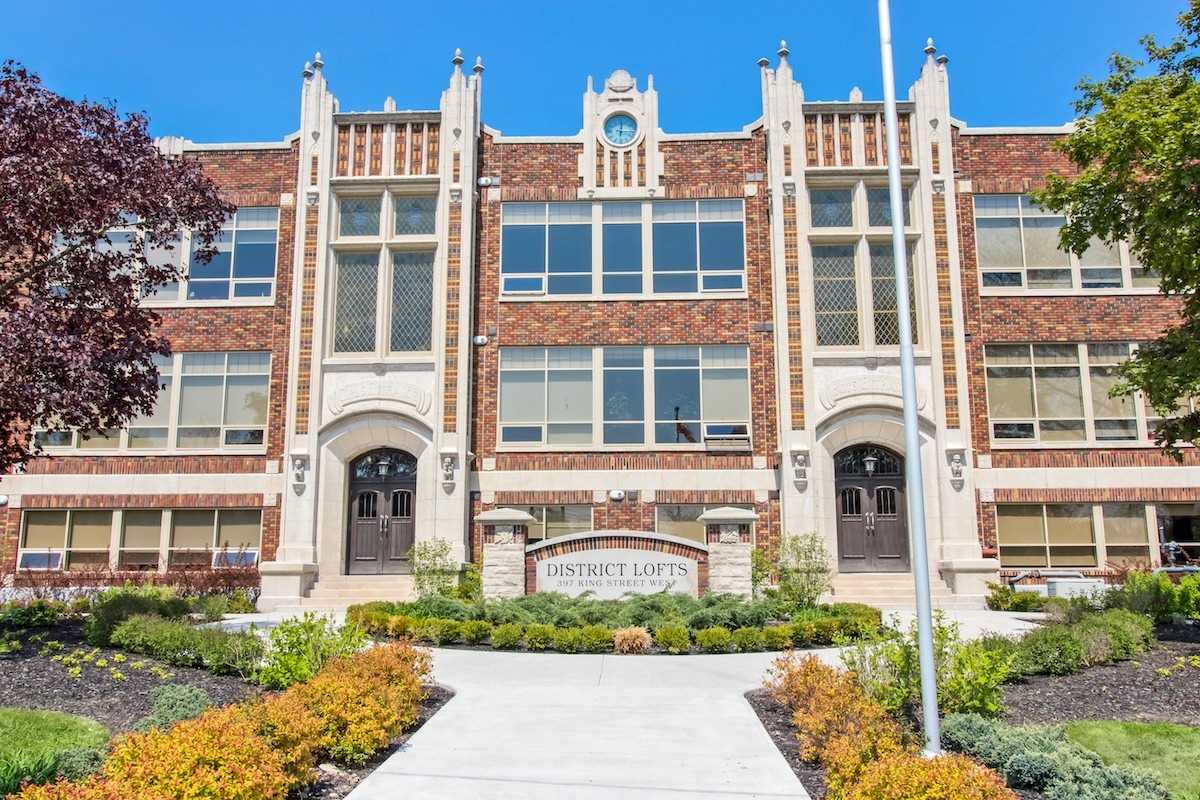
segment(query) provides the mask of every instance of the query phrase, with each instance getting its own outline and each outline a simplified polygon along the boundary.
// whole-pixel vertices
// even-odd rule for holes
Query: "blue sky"
[[[345,110],[378,109],[390,94],[401,108],[434,108],[447,79],[453,48],[461,46],[470,64],[480,54],[485,63],[484,120],[509,134],[570,134],[578,130],[586,75],[601,79],[619,66],[630,70],[643,86],[646,73],[653,72],[660,95],[660,123],[668,131],[733,130],[760,114],[756,58],[773,57],[780,38],[787,38],[794,67],[809,99],[842,99],[858,84],[869,99],[881,97],[875,5],[871,0],[641,3],[423,2],[225,3],[217,0],[187,4],[130,0],[103,4],[60,0],[9,4],[0,33],[0,57],[16,58],[41,75],[50,87],[69,96],[114,99],[122,110],[148,112],[155,135],[177,134],[199,141],[278,140],[297,127],[301,65],[319,49],[325,58],[327,75]],[[1136,40],[1146,32],[1169,36],[1185,0],[892,0],[897,75],[901,96],[916,75],[927,35],[949,56],[953,114],[973,125],[1054,124],[1068,120],[1078,78],[1103,74],[1109,52],[1140,53]]]

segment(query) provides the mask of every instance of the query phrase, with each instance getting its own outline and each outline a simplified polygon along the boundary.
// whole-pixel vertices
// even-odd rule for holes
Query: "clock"
[[[619,113],[608,117],[604,124],[604,134],[610,143],[619,146],[629,145],[633,140],[637,132],[637,123],[629,114]]]

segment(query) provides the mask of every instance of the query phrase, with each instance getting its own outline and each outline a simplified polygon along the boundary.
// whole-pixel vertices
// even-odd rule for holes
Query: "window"
[[[380,223],[382,207],[381,196],[361,197],[350,196],[338,198],[338,233],[340,237],[359,237],[378,236],[380,232]]]
[[[643,277],[641,204],[636,202],[607,202],[602,204],[602,290],[604,294],[640,294],[643,290]]]
[[[376,347],[376,312],[378,277],[378,253],[344,252],[337,255],[336,307],[333,349],[335,353],[359,353],[374,352]]]
[[[502,206],[502,252],[501,259],[502,291],[508,293],[591,294],[591,203],[507,203]]]
[[[603,349],[603,443],[608,444],[643,444],[645,437],[644,397],[645,393],[644,378],[643,349],[639,347],[613,347]]]
[[[1192,558],[1200,557],[1200,503],[1174,503],[1172,504],[1162,504],[1155,507],[1158,537],[1161,542],[1178,544],[1185,555]]]
[[[514,443],[576,444],[592,442],[592,352],[590,348],[551,347],[502,348],[500,356],[500,400],[501,442]]]
[[[741,200],[700,200],[696,201],[660,201],[652,204],[653,292],[658,293],[675,293],[741,290],[744,276],[744,255],[742,205]]]
[[[1120,565],[1148,564],[1150,560],[1150,539],[1146,505],[1138,503],[1105,503],[1099,504],[1004,504],[996,505],[998,542],[1002,567],[1010,568],[1048,567],[1053,568],[1093,568],[1107,564]]]
[[[1108,393],[1117,383],[1117,368],[1131,355],[1132,347],[1126,343],[1095,343],[1082,346],[1071,344],[990,344],[985,347],[986,378],[992,439],[998,443],[1028,442],[1033,443],[1083,442],[1104,443],[1140,441],[1141,424],[1153,425],[1153,420],[1139,421],[1139,405],[1129,396],[1111,398]]]
[[[740,504],[657,504],[655,508],[656,522],[656,532],[704,543],[707,541],[704,524],[699,521],[699,516],[705,511],[724,506],[753,510],[753,506]]]
[[[745,255],[742,199],[705,200],[536,203],[504,203],[501,210],[501,295],[604,296],[745,291]]]
[[[133,418],[126,430],[114,430],[86,436],[81,432],[68,430],[37,430],[34,437],[45,448],[156,450],[185,449],[261,448],[265,443],[269,387],[270,352],[208,352],[177,354],[172,357],[156,359],[160,375],[158,400],[151,414]]]
[[[572,505],[527,506],[522,508],[535,519],[528,525],[527,538],[530,543],[560,536],[589,531],[593,529],[592,516],[592,509],[591,505],[576,504]]]
[[[390,342],[390,351],[395,352],[422,352],[432,350],[432,330],[434,254],[430,252],[396,251],[392,256]]]
[[[212,448],[222,446],[263,445],[265,438],[270,357],[268,353],[237,352],[233,353],[184,353],[181,360],[181,369],[177,445],[181,448]]]
[[[393,200],[393,231],[396,236],[427,236],[435,234],[437,196],[420,196],[394,195]]]
[[[500,349],[499,439],[502,444],[529,445],[641,445],[652,438],[656,444],[708,444],[741,447],[748,445],[750,422],[748,348],[742,344],[671,347],[541,348],[532,346]],[[654,408],[653,420],[646,420],[647,408]]]
[[[259,298],[271,297],[274,288],[278,226],[278,207],[242,207],[227,220],[213,243],[218,251],[208,263],[199,263],[195,258],[195,246],[192,250],[187,282],[187,299],[198,301]]]
[[[49,569],[88,570],[107,566],[112,526],[112,512],[92,510],[46,510],[25,512],[25,528],[18,561],[18,569],[45,570]]]
[[[1108,244],[1095,237],[1080,257],[1059,248],[1059,233],[1066,221],[1066,217],[1043,210],[1026,195],[974,195],[976,246],[982,285],[984,289],[1069,290],[1073,289],[1098,290],[1157,287],[1157,280],[1132,263],[1127,247],[1122,244]]]
[[[157,570],[159,565],[159,553],[162,530],[162,510],[126,510],[123,515],[123,522],[118,559],[118,568],[124,570]]]
[[[177,510],[173,512],[168,563],[168,567],[209,566],[217,567],[252,566],[257,563],[261,537],[261,512],[257,510],[223,509],[218,511],[208,510]]]
[[[859,264],[862,249],[854,244],[816,244],[812,246],[814,310],[817,345],[831,347],[856,347],[867,341],[877,347],[891,347],[899,345],[899,326],[895,285],[895,271],[892,243],[871,241],[866,244],[867,265]],[[910,243],[907,260],[911,327],[915,343],[918,339],[915,281],[915,247]],[[858,284],[865,278],[869,278],[870,296],[859,299]]]
[[[880,346],[899,346],[900,340],[898,305],[896,293],[896,273],[893,247],[891,243],[870,242],[869,248],[872,294],[873,330],[875,345]],[[909,298],[910,328],[915,344],[917,330],[915,285],[913,277],[913,250],[910,246],[907,255],[907,281]]]
[[[867,187],[868,225],[872,227],[883,227],[890,228],[892,224],[890,201],[890,191],[888,187]],[[911,190],[905,186],[901,191],[903,223],[908,228],[911,224],[911,217],[910,200]]]
[[[829,227],[848,228],[854,225],[853,202],[854,188],[814,188],[809,191],[811,214],[811,223],[813,228],[825,228]]]
[[[814,297],[817,337],[817,344],[825,346],[853,346],[859,344],[858,305],[856,284],[855,245],[814,245],[812,249],[814,284]]]

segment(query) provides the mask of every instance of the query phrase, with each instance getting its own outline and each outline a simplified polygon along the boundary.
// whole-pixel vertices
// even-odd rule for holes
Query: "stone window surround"
[[[739,218],[742,223],[743,245],[743,288],[739,290],[704,290],[700,287],[694,292],[670,292],[654,293],[653,288],[653,204],[657,202],[678,202],[665,198],[658,200],[632,199],[562,201],[573,203],[590,203],[592,214],[591,224],[592,236],[592,292],[584,294],[549,294],[543,292],[503,293],[502,251],[494,267],[500,278],[497,283],[499,302],[571,302],[697,299],[744,299],[748,297],[748,275],[750,268],[747,243],[745,201],[743,197],[705,198],[716,200],[736,200],[742,203],[742,212]],[[641,204],[642,272],[643,291],[639,293],[604,293],[602,289],[603,279],[603,207],[605,203],[632,203]],[[501,240],[503,222],[498,225]],[[501,216],[503,206],[511,203],[501,203]]]
[[[68,571],[67,552],[72,549],[68,545],[75,514],[110,514],[110,531],[108,543],[103,550],[95,548],[75,548],[89,552],[106,552],[108,556],[107,567],[118,569],[121,553],[127,551],[142,551],[144,548],[124,547],[125,515],[131,513],[161,513],[160,528],[157,548],[158,560],[156,569],[147,571],[167,572],[172,544],[174,512],[213,512],[215,542],[221,513],[235,511],[259,512],[259,546],[254,548],[245,548],[244,553],[253,556],[256,565],[262,548],[263,521],[262,508],[221,508],[46,508],[28,508],[21,514],[19,544],[17,555],[18,566],[26,553],[60,552],[59,566],[47,568],[19,568],[23,571]],[[26,531],[32,514],[65,514],[62,548],[25,548]],[[213,547],[213,566],[218,569],[233,565],[216,563],[221,552]]]
[[[261,455],[267,452],[271,427],[270,410],[270,394],[274,356],[267,351],[183,351],[172,354],[170,371],[171,389],[169,394],[167,448],[131,448],[128,443],[128,427],[162,427],[158,426],[138,426],[136,418],[119,431],[118,444],[114,447],[80,447],[80,433],[72,430],[72,445],[44,444],[45,451],[58,455],[127,455],[142,456],[165,455],[203,455],[213,453],[247,455]],[[265,374],[267,381],[267,391],[266,406],[269,414],[262,426],[264,440],[262,444],[242,445],[225,444],[223,433],[217,447],[181,447],[176,444],[179,421],[180,392],[183,356],[188,354],[221,352],[225,354],[241,352],[267,354],[269,358],[265,373],[245,373],[257,375]],[[34,429],[34,435],[40,433],[42,429]],[[225,371],[223,375],[238,374]],[[231,427],[221,424],[219,428]]]
[[[1152,286],[1135,286],[1139,269],[1136,265],[1127,242],[1119,242],[1117,248],[1119,263],[1110,266],[1121,269],[1122,287],[1083,288],[1080,258],[1073,253],[1068,254],[1072,286],[1059,288],[1028,288],[1028,281],[1023,278],[1020,286],[1006,287],[984,286],[984,273],[1011,271],[1025,273],[1026,268],[1022,266],[1006,270],[1000,267],[984,267],[979,257],[978,216],[975,212],[977,197],[1023,197],[1020,193],[1006,192],[985,193],[981,192],[971,196],[972,223],[974,234],[974,251],[979,292],[983,296],[1043,296],[1047,297],[1068,296],[1139,295],[1157,295],[1161,293],[1157,283]],[[1010,217],[995,216],[991,219]]]
[[[571,444],[517,443],[501,441],[501,413],[499,397],[500,375],[504,370],[499,365],[499,354],[497,354],[495,422],[496,452],[578,452],[629,451],[647,452],[662,451],[703,451],[708,447],[703,439],[703,426],[708,420],[701,420],[701,442],[679,444],[654,442],[654,385],[655,381],[654,346],[643,346],[643,421],[647,432],[640,444],[619,443],[603,444],[604,346],[588,347],[592,354],[591,368],[592,372],[592,442]],[[737,346],[747,348],[747,384],[749,419],[745,420],[747,431],[745,450],[750,452],[753,442],[753,409],[749,375],[750,369],[750,354],[748,345],[715,344],[719,347]],[[704,345],[681,345],[703,349]]]

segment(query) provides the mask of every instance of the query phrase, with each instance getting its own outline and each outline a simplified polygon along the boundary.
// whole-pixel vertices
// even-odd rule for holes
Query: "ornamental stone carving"
[[[352,406],[393,403],[409,406],[419,415],[425,416],[432,406],[432,397],[429,392],[397,377],[384,376],[380,378],[357,380],[337,387],[328,396],[326,406],[331,415],[339,416]]]
[[[831,410],[838,405],[854,398],[873,395],[882,395],[901,399],[903,395],[901,383],[898,377],[879,375],[864,375],[845,378],[828,383],[820,388],[820,401],[824,407]],[[919,388],[917,394],[918,409],[924,410],[927,402],[927,393]]]

